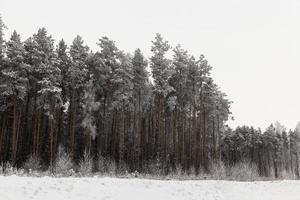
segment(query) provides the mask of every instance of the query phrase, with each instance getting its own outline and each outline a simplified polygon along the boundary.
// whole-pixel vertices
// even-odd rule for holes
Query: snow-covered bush
[[[188,176],[186,173],[185,174],[181,166],[179,165],[177,165],[176,164],[175,169],[171,170],[169,174],[167,175],[167,179],[180,179],[185,177]]]
[[[148,174],[149,173],[154,176],[160,177],[164,175],[164,170],[163,165],[158,155],[157,158],[152,162],[150,162],[148,170]]]
[[[100,174],[105,175],[115,175],[116,173],[117,167],[115,161],[114,161],[111,159],[104,158],[103,156],[99,156],[98,158],[97,165],[98,170]]]
[[[173,174],[176,178],[176,176],[179,177],[185,174],[184,173],[184,172],[181,166],[180,165],[176,165],[175,169],[170,173]]]
[[[222,180],[226,178],[226,171],[227,171],[226,167],[222,161],[213,161],[215,162],[211,162],[210,167],[210,172],[211,176],[213,179]]]
[[[52,171],[53,171],[55,175],[60,176],[71,176],[75,174],[75,173],[73,169],[73,164],[71,159],[68,153],[67,154],[61,146],[60,146],[58,150],[58,153],[57,158],[54,164]]]
[[[296,179],[295,173],[294,175],[290,170],[283,170],[281,175],[280,178],[282,179],[291,180]]]
[[[87,150],[86,152],[85,150],[84,155],[79,164],[78,172],[80,176],[88,176],[92,175],[93,167],[93,159],[91,158],[89,153],[88,152]]]
[[[19,169],[15,167],[8,162],[4,163],[3,162],[0,166],[0,174],[6,175],[7,176],[14,175],[23,176],[25,173],[23,169]]]
[[[228,168],[228,177],[233,180],[242,181],[250,181],[259,180],[259,175],[258,170],[256,165],[246,161],[242,162],[240,162],[233,166]]]
[[[116,174],[118,175],[130,177],[131,175],[130,176],[129,171],[130,171],[128,166],[124,161],[123,163],[122,161],[118,163]]]
[[[0,175],[2,175],[4,171],[3,166],[3,164],[1,164],[0,167]]]
[[[41,168],[41,163],[39,158],[33,155],[31,155],[26,161],[23,166],[23,168],[26,172],[30,174],[33,173],[34,173],[40,170]]]

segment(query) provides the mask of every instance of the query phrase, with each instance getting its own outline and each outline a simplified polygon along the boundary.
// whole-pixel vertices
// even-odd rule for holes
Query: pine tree
[[[38,73],[40,78],[37,82],[38,88],[37,95],[38,103],[37,101],[38,106],[47,117],[49,130],[49,156],[50,166],[53,166],[54,155],[56,151],[55,152],[56,147],[57,149],[55,128],[56,124],[56,117],[58,110],[62,105],[60,84],[61,78],[61,72],[57,65],[58,61],[54,49],[54,41],[51,36],[48,36],[45,28],[40,28],[35,36],[34,34],[34,39],[38,45],[39,55],[43,61],[36,66],[36,70]]]
[[[146,68],[148,64],[146,59],[143,55],[140,49],[135,50],[133,58],[132,57],[133,77],[132,81],[133,83],[133,97],[134,117],[133,115],[134,120],[133,124],[134,128],[134,159],[133,159],[136,166],[140,171],[141,170],[145,158],[146,148],[145,140],[146,138],[145,128],[143,126],[143,122],[145,119],[145,115],[150,102],[149,94],[150,90],[149,83],[149,74]]]
[[[188,75],[188,68],[191,61],[191,57],[186,50],[182,49],[178,44],[174,50],[173,63],[173,72],[169,82],[171,86],[175,89],[173,96],[175,107],[175,111],[173,133],[174,157],[176,154],[176,158],[177,165],[182,164],[186,164],[191,161],[192,146],[191,142],[193,139],[186,141],[184,140],[185,136],[185,124],[186,116],[188,116],[187,110],[189,106],[188,105],[187,99],[190,93],[187,89]],[[186,142],[188,149],[184,148]],[[185,167],[189,168],[188,166]]]
[[[156,118],[155,127],[155,147],[157,151],[156,154],[160,157],[165,161],[169,153],[167,148],[168,138],[167,139],[168,134],[166,130],[167,119],[166,118],[166,105],[169,94],[175,89],[169,85],[169,79],[171,75],[171,61],[165,57],[167,53],[171,48],[168,42],[164,40],[160,34],[156,34],[155,40],[151,42],[154,45],[150,48],[153,54],[150,60],[150,65],[154,81],[155,105]],[[165,163],[162,164],[165,165]]]
[[[297,178],[298,179],[300,178],[299,167],[299,155],[300,133],[298,127],[299,122],[296,127],[295,131],[291,131],[289,135],[290,137],[290,144],[292,165],[291,166],[293,171]]]
[[[7,83],[6,92],[10,93],[8,99],[13,101],[13,112],[14,120],[13,118],[12,137],[12,160],[15,164],[17,157],[17,152],[20,124],[21,116],[22,112],[21,108],[24,104],[27,93],[28,87],[28,83],[26,67],[24,63],[24,48],[19,35],[14,31],[11,37],[10,41],[8,41],[6,45],[7,47],[7,57],[9,60],[7,64],[7,68],[1,72],[5,74],[7,79],[4,81]]]
[[[67,125],[68,121],[67,118],[67,114],[69,109],[70,99],[70,80],[68,72],[71,65],[71,60],[67,51],[68,47],[63,39],[59,42],[59,43],[56,49],[57,59],[57,63],[58,67],[60,70],[61,74],[60,85],[61,91],[61,95],[63,106],[61,106],[59,113],[58,120],[58,124],[57,131],[59,135],[58,134],[57,141],[58,145],[62,144],[65,146],[67,146],[66,142],[68,138],[67,135]]]
[[[99,151],[105,156],[109,154],[115,156],[112,152],[116,145],[114,143],[111,139],[109,135],[114,135],[114,129],[109,129],[110,125],[109,124],[109,117],[111,120],[115,120],[116,114],[115,112],[111,112],[115,109],[114,102],[114,97],[119,84],[115,76],[120,64],[117,59],[119,51],[115,44],[115,42],[111,40],[107,37],[102,37],[99,41],[98,45],[100,48],[100,52],[96,54],[97,58],[97,66],[96,70],[95,75],[98,78],[95,86],[99,88],[101,100],[100,99],[102,110],[101,121],[99,124],[99,130],[101,131],[101,135],[98,142],[101,143],[102,149]]]
[[[69,150],[72,158],[79,158],[75,154],[75,139],[76,141],[75,135],[76,131],[75,129],[78,122],[78,117],[83,117],[79,115],[81,112],[80,107],[80,103],[83,97],[84,93],[84,87],[87,81],[88,75],[88,70],[87,61],[89,48],[83,44],[85,43],[79,35],[74,39],[70,48],[71,64],[68,70],[68,75],[70,94],[70,109],[69,116],[70,114],[69,123],[69,129],[70,141]]]
[[[155,40],[153,41],[152,42],[153,46],[151,48],[153,55],[150,59],[151,61],[150,66],[152,70],[152,73],[155,85],[155,92],[163,97],[166,97],[170,91],[172,91],[173,88],[169,85],[168,81],[170,77],[171,73],[171,69],[170,67],[171,61],[165,57],[165,54],[169,51],[171,47],[168,42],[164,40],[160,34],[156,34]]]
[[[5,50],[4,42],[5,44],[4,37],[4,30],[6,27],[3,21],[2,22],[2,18],[0,14],[0,61],[2,60],[4,56],[4,51],[5,53],[4,48]]]
[[[55,148],[56,150],[55,132],[54,128],[57,109],[61,106],[60,70],[57,65],[57,57],[54,50],[54,41],[51,36],[49,36],[45,28],[40,28],[37,33],[27,40],[26,40],[24,45],[25,49],[25,61],[27,65],[27,70],[29,74],[29,82],[30,86],[29,97],[29,102],[33,100],[34,104],[33,111],[32,125],[33,133],[33,148],[32,153],[36,156],[42,153],[44,159],[49,161],[52,166]],[[46,148],[41,149],[41,143],[46,137],[50,137]],[[40,132],[47,126],[48,128],[48,132],[47,134]],[[48,119],[45,121],[42,119]]]

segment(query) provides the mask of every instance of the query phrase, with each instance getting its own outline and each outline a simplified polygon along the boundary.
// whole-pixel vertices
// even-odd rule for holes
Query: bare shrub
[[[290,170],[286,171],[288,170],[283,170],[281,175],[280,177],[281,179],[292,180],[297,178],[295,176]]]
[[[114,161],[111,159],[104,158],[103,156],[99,156],[98,158],[97,165],[98,170],[100,174],[105,175],[115,175],[116,173],[117,167],[115,161]]]
[[[154,176],[155,177],[163,177],[164,175],[164,170],[163,165],[160,159],[159,158],[158,156],[157,159],[153,160],[155,161],[150,162],[148,170],[148,172]]]
[[[39,158],[33,155],[31,155],[26,161],[23,166],[24,170],[28,173],[30,173],[28,174],[39,172],[37,171],[41,170],[41,163]]]
[[[167,176],[168,179],[180,179],[186,176],[188,174],[185,174],[181,166],[180,165],[176,165],[175,168],[176,169],[171,170],[169,174]]]
[[[60,146],[58,150],[58,153],[56,161],[53,167],[53,171],[55,175],[60,176],[70,176],[74,175],[73,164],[71,159],[69,155],[69,154],[64,151],[63,147]]]
[[[86,152],[85,150],[84,155],[81,161],[80,160],[78,171],[80,176],[88,176],[92,175],[93,167],[93,160],[87,150]]]
[[[1,175],[4,174],[4,168],[3,163],[1,163],[0,168],[0,173]]]
[[[187,170],[189,171],[185,173],[187,176],[192,178],[195,179],[197,178],[196,168],[193,166],[189,168],[191,169]]]
[[[1,164],[0,170],[2,173],[2,174],[7,176],[14,175],[23,176],[25,173],[23,169],[19,169],[15,167],[8,162],[7,162],[3,164]]]
[[[242,181],[250,181],[259,180],[259,175],[258,170],[256,165],[246,161],[242,162],[240,162],[233,166],[228,168],[228,175],[229,179],[233,180]]]
[[[215,161],[210,163],[210,174],[212,179],[222,180],[226,178],[227,174],[226,175],[227,170],[226,167],[222,161]]]
[[[120,163],[118,164],[116,174],[122,176],[130,177],[132,175],[130,174],[129,173],[129,169],[128,165],[124,162],[120,161],[122,162],[118,162]]]

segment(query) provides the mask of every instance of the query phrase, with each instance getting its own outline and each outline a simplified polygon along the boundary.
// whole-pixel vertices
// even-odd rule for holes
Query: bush
[[[280,178],[283,179],[291,180],[296,179],[295,173],[294,175],[289,169],[289,171],[285,170],[283,170],[281,175]]]
[[[196,171],[194,167],[190,167],[190,169],[186,170],[183,169],[183,167],[177,164],[175,167],[175,169],[171,170],[169,174],[165,177],[168,179],[172,179],[187,180],[194,180],[198,178],[196,174]]]
[[[3,163],[1,164],[0,169],[0,173],[6,176],[15,175],[21,176],[25,174],[25,173],[23,169],[18,169],[14,167],[8,162],[4,163],[3,165]]]
[[[165,175],[163,165],[158,155],[157,157],[154,161],[150,162],[148,170],[148,172],[154,176],[159,177],[163,177]]]
[[[33,155],[31,155],[26,161],[23,166],[24,170],[28,173],[31,174],[33,172],[38,172],[41,168],[41,163],[39,158]]]
[[[60,146],[58,150],[58,153],[57,158],[53,167],[53,173],[58,176],[71,176],[75,174],[74,170],[73,169],[73,164],[71,159],[68,153],[67,154],[61,146]]]
[[[176,165],[174,170],[171,170],[167,177],[173,179],[179,179],[185,175],[183,170],[181,166],[180,165]]]
[[[98,158],[97,165],[98,170],[100,174],[105,175],[115,175],[116,173],[117,168],[116,165],[115,161],[114,161],[111,159],[104,158],[103,156],[99,156]]]
[[[3,175],[4,173],[4,167],[2,163],[1,162],[0,169],[0,175]]]
[[[128,166],[124,161],[123,163],[122,161],[118,163],[116,174],[125,177],[123,176],[128,177],[129,177],[132,175],[128,173],[130,172],[128,171],[130,171]]]
[[[210,164],[210,174],[213,179],[222,180],[226,178],[227,176],[227,169],[223,162],[221,161],[217,162],[219,161],[215,161]]]
[[[92,174],[93,168],[93,159],[91,158],[89,153],[87,152],[89,151],[85,151],[84,154],[84,156],[82,160],[80,161],[78,171],[80,176],[90,176]]]
[[[231,180],[244,181],[250,181],[259,180],[259,175],[258,170],[256,165],[246,161],[238,163],[237,164],[233,166],[228,168],[228,175]]]

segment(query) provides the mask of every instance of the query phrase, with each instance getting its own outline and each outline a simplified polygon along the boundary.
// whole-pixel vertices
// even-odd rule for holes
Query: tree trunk
[[[75,95],[75,91],[73,89],[72,93],[72,97],[71,99],[72,105],[71,109],[72,108],[71,114],[70,125],[70,155],[72,159],[75,159],[75,155],[74,151],[75,145],[75,133],[76,119],[75,121],[76,117],[76,106],[77,108],[75,97],[76,99]]]
[[[299,171],[299,165],[298,156],[298,152],[295,153],[296,159],[296,164],[295,168],[296,166],[295,173],[297,178],[299,181],[300,176]]]
[[[18,116],[17,99],[17,97],[14,97],[13,115],[13,119],[12,136],[12,160],[14,166],[16,162],[17,145],[17,132]]]

